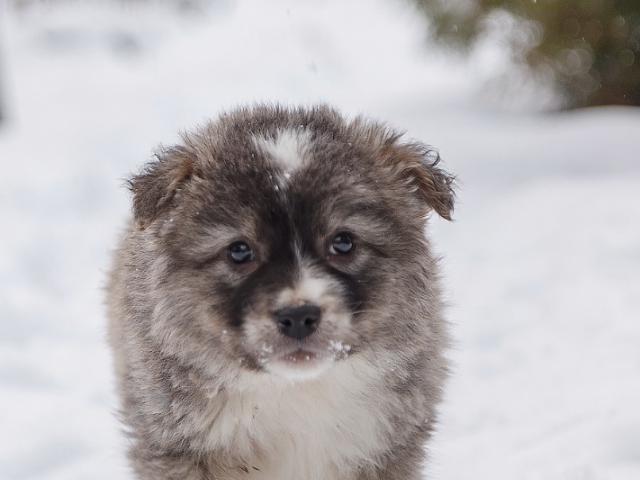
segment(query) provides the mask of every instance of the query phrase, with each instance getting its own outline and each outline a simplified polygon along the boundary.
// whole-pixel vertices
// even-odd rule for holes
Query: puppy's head
[[[150,331],[168,353],[202,365],[231,365],[293,377],[316,376],[336,362],[366,350],[396,348],[421,334],[419,317],[426,310],[431,266],[423,231],[425,216],[432,210],[448,220],[454,203],[450,177],[436,166],[437,160],[423,145],[401,143],[398,135],[377,124],[358,119],[347,122],[329,108],[287,110],[274,107],[259,107],[222,116],[218,121],[184,137],[184,144],[159,152],[157,159],[131,180],[135,218],[147,267],[146,281],[153,312]]]

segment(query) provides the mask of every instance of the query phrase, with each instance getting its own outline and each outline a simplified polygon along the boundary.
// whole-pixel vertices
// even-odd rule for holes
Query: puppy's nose
[[[275,312],[274,318],[280,330],[285,335],[300,340],[312,334],[317,328],[321,318],[321,312],[320,308],[314,305],[301,305],[303,306],[287,307],[283,308]]]

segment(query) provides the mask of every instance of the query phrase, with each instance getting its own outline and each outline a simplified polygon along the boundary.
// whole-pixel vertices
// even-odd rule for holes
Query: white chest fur
[[[286,480],[291,479],[324,480],[353,478],[353,473],[359,465],[374,463],[385,448],[385,441],[391,429],[388,419],[394,401],[384,395],[376,368],[362,358],[352,358],[335,365],[316,379],[294,382],[267,375],[243,374],[236,389],[226,392],[226,401],[213,413],[215,420],[207,439],[208,449],[227,452],[228,464],[215,478],[253,480]]]

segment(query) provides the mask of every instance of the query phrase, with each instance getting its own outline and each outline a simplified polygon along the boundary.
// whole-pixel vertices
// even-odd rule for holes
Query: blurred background
[[[291,104],[332,103],[350,116],[364,112],[439,148],[447,168],[458,176],[459,194],[454,223],[432,218],[429,229],[442,264],[455,345],[450,354],[454,367],[425,476],[431,479],[640,479],[640,108],[640,3],[636,0],[252,0],[76,1],[0,0],[0,471],[1,480],[131,480],[123,455],[125,444],[114,415],[117,404],[106,343],[102,288],[112,248],[130,210],[124,179],[149,158],[154,147],[178,141],[178,133],[235,106],[260,100]]]

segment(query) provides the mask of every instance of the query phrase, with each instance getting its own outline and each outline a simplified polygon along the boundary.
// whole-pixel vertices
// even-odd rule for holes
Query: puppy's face
[[[184,146],[170,150],[146,172],[132,180],[137,218],[153,244],[151,279],[158,303],[155,307],[152,331],[174,355],[187,352],[204,360],[227,363],[293,378],[308,378],[322,373],[333,363],[368,349],[387,348],[410,331],[413,320],[405,318],[419,293],[427,253],[423,235],[424,213],[442,200],[433,195],[451,195],[448,177],[424,162],[423,153],[414,147],[396,146],[381,129],[375,132],[360,125],[345,126],[333,113],[315,126],[313,116],[302,119],[266,112],[244,113],[187,138]],[[424,192],[418,176],[426,173],[433,192]]]

